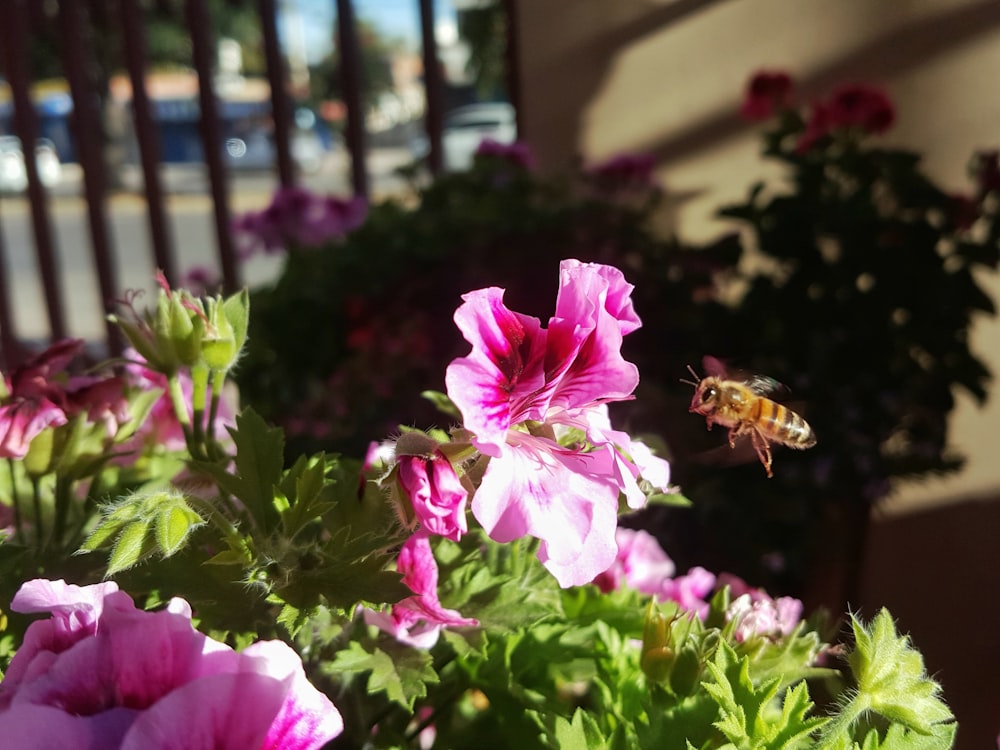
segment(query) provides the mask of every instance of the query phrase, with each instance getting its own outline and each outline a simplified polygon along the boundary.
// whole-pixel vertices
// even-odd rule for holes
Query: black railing
[[[116,276],[116,249],[109,222],[108,179],[102,136],[101,94],[88,73],[95,68],[95,53],[86,31],[97,8],[116,19],[121,39],[108,41],[120,44],[132,90],[131,125],[143,177],[142,192],[148,219],[151,259],[171,283],[178,283],[178,264],[160,172],[162,149],[146,84],[149,64],[141,0],[107,0],[103,3],[80,0],[59,0],[54,16],[43,11],[37,0],[3,0],[0,4],[0,55],[13,106],[11,125],[22,144],[36,144],[41,131],[32,95],[31,45],[41,26],[56,36],[65,78],[72,100],[72,147],[82,172],[91,254],[101,302],[108,313],[122,293]],[[193,64],[198,81],[199,133],[209,182],[217,255],[224,289],[233,290],[241,284],[241,272],[230,228],[231,202],[227,172],[220,149],[224,137],[214,87],[215,36],[206,0],[183,0],[183,18],[191,41]],[[67,336],[67,300],[58,258],[60,249],[53,231],[48,196],[33,158],[25,158],[27,196],[49,340]],[[337,49],[340,56],[341,88],[347,111],[345,142],[351,161],[351,184],[355,194],[368,194],[360,54],[351,0],[329,0],[337,8]],[[296,182],[291,146],[292,117],[286,66],[278,41],[275,0],[256,0],[262,34],[275,147],[274,166],[280,185],[287,186]],[[430,146],[429,164],[433,173],[441,169],[442,80],[434,34],[433,0],[413,0],[419,4],[426,93],[426,124]],[[24,357],[29,348],[16,329],[13,312],[9,252],[4,240],[3,213],[0,209],[0,368],[9,369]],[[122,344],[110,326],[105,330],[107,352],[117,354]],[[80,243],[76,237],[59,239]]]

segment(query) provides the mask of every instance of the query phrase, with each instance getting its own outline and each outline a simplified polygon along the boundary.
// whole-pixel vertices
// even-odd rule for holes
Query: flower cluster
[[[83,587],[39,579],[24,584],[10,605],[15,612],[50,614],[50,618],[32,623],[0,686],[0,734],[10,749],[44,747],[148,749],[153,748],[212,747],[304,750],[319,748],[342,732],[343,722],[334,705],[308,682],[297,653],[280,641],[257,642],[238,653],[192,628],[190,606],[182,599],[172,599],[162,611],[148,612],[136,608],[131,597],[111,582]]]
[[[813,101],[803,130],[799,134],[796,146],[797,153],[807,153],[823,139],[841,133],[882,134],[889,130],[895,121],[895,107],[882,89],[865,84],[849,84],[838,87],[826,100]],[[792,105],[793,81],[787,73],[779,71],[762,71],[751,77],[740,112],[744,118],[754,121],[766,120],[774,116],[789,113]]]
[[[260,250],[270,253],[288,250],[289,242],[298,248],[314,248],[340,237],[361,225],[366,217],[368,208],[366,200],[358,197],[343,199],[331,195],[325,196],[317,195],[299,186],[279,189],[273,197],[271,204],[260,211],[244,214],[234,222],[234,231],[242,243],[242,255],[248,258]]]

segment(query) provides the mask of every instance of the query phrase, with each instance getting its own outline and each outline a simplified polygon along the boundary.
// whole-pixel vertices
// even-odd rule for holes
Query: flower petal
[[[472,512],[493,540],[504,543],[528,534],[543,541],[538,556],[564,587],[588,582],[611,565],[617,552],[614,536],[617,520],[618,489],[610,474],[611,457],[606,449],[585,453],[569,452],[552,441],[512,431],[502,457],[491,459],[472,504]]]
[[[497,455],[507,430],[514,422],[541,418],[541,407],[524,400],[524,396],[537,390],[544,383],[541,362],[546,336],[537,319],[510,311],[502,302],[503,289],[492,287],[463,295],[464,302],[456,312],[454,318],[465,339],[472,345],[472,352],[467,357],[455,359],[446,370],[447,394],[463,414],[465,427],[475,435],[477,448],[488,455]],[[514,400],[520,394],[521,401]]]
[[[121,744],[121,750],[173,750],[178,747],[187,750],[243,750],[262,747],[270,725],[283,703],[287,689],[286,683],[264,674],[210,674],[171,692],[136,718]]]

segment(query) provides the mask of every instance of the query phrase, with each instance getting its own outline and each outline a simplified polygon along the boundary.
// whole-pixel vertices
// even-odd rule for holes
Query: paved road
[[[80,170],[74,165],[66,165],[63,183],[49,194],[49,209],[62,290],[66,301],[68,334],[89,339],[102,339],[104,328],[97,278],[94,274],[86,204],[82,196]],[[0,196],[0,229],[17,335],[25,340],[49,338],[49,328],[34,252],[34,239],[29,205],[25,197],[5,195]],[[202,168],[166,167],[164,175],[171,235],[182,273],[196,266],[219,267],[211,201],[207,196],[207,183]],[[153,263],[145,201],[140,193],[119,192],[110,197],[107,208],[120,290],[141,289],[152,291]],[[266,206],[277,183],[274,177],[266,174],[231,174],[232,209],[234,214]],[[374,199],[402,191],[406,185],[393,174],[395,168],[410,161],[407,152],[397,149],[372,150],[369,165]],[[334,153],[320,172],[302,180],[311,189],[327,193],[348,194],[349,174],[346,156]],[[251,259],[242,269],[243,281],[251,286],[268,282],[280,269],[280,257]],[[126,176],[126,184],[141,184],[141,175]]]

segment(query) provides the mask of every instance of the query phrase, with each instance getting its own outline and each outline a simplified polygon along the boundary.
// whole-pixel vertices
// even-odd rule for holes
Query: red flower
[[[787,108],[790,102],[792,87],[792,81],[789,75],[783,72],[760,71],[751,78],[744,100],[740,108],[740,115],[747,120],[754,121],[766,120],[778,110]]]
[[[830,102],[830,116],[835,127],[858,128],[867,133],[878,134],[886,132],[895,121],[895,108],[885,92],[880,89],[862,84],[850,84],[839,88],[834,93]]]

